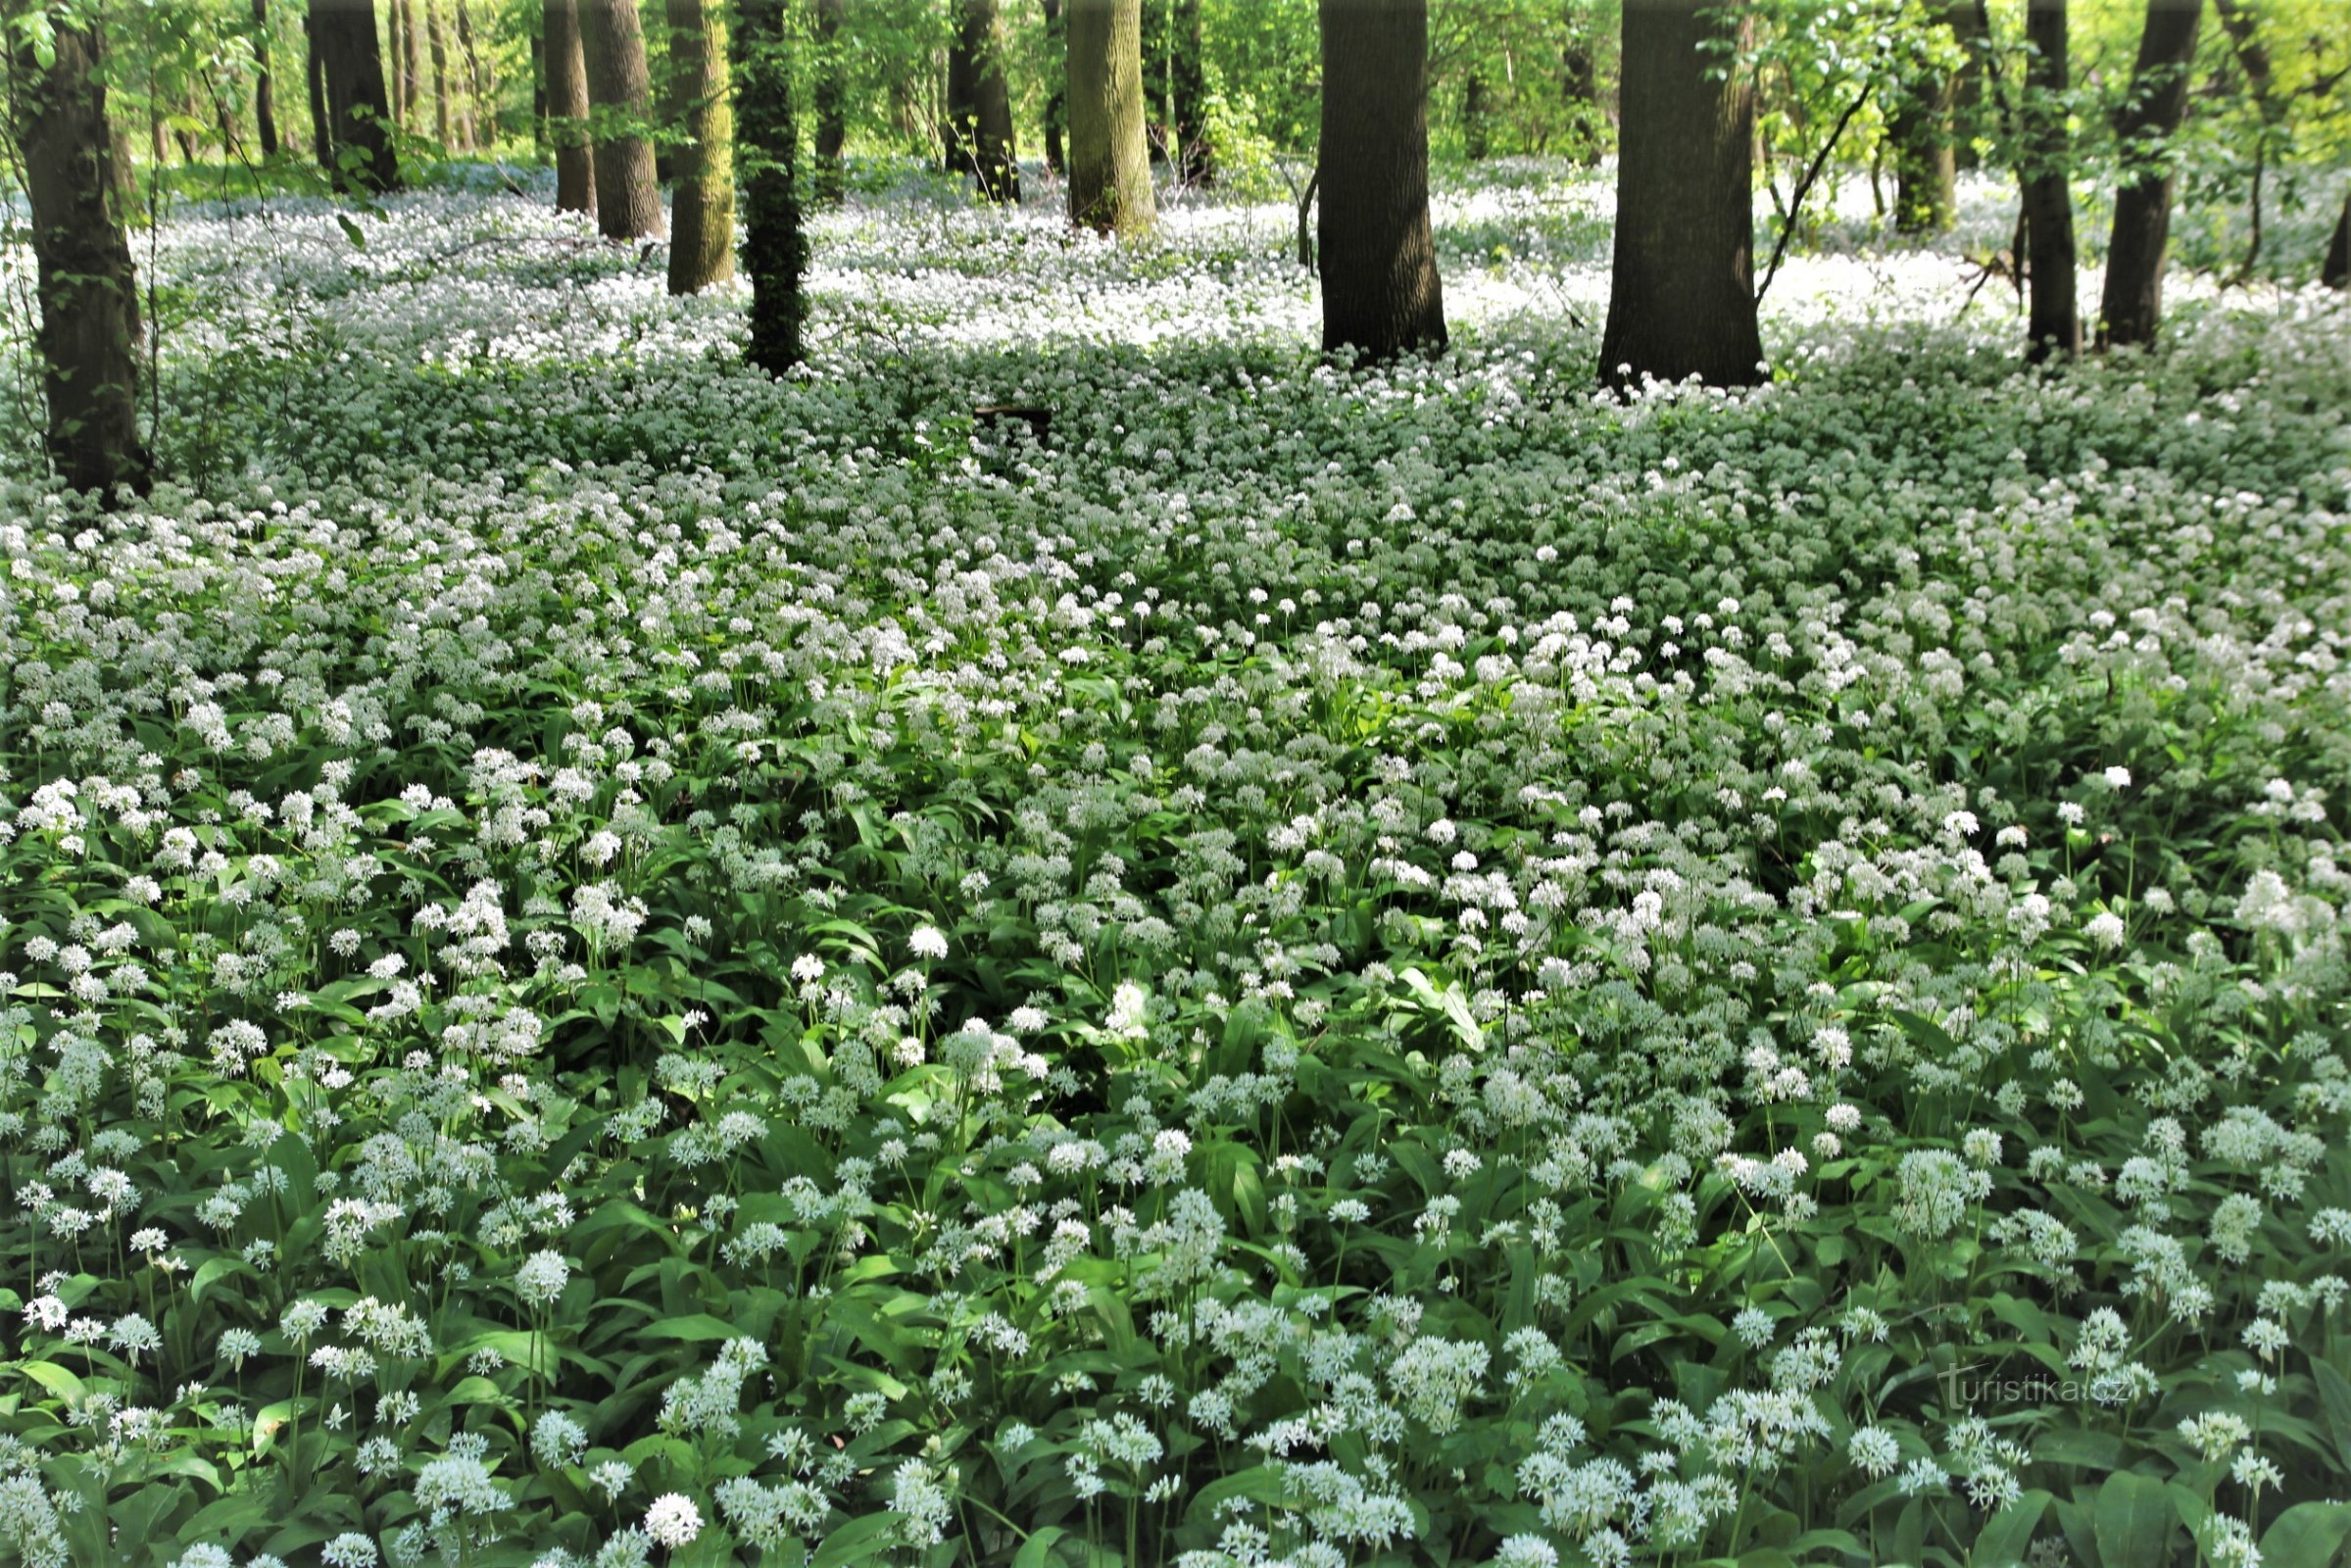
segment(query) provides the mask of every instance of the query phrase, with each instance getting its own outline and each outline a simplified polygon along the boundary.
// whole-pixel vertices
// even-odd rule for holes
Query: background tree
[[[847,135],[848,63],[842,56],[845,0],[814,0],[814,105],[816,122],[814,144],[814,185],[819,202],[838,203],[845,194],[845,154]]]
[[[1762,357],[1753,279],[1753,91],[1735,69],[1735,50],[1748,27],[1743,6],[1702,9],[1687,0],[1626,0],[1623,15],[1621,131],[1610,298],[1599,366],[1602,383],[1619,388],[1647,375],[1674,382],[1694,374],[1713,385],[1747,385],[1759,379]]]
[[[1068,75],[1070,213],[1074,223],[1131,238],[1150,231],[1156,220],[1145,126],[1141,52],[1141,0],[1066,0]]]
[[[1982,0],[1943,0],[1907,56],[1901,81],[1892,94],[1886,126],[1896,176],[1895,216],[1897,231],[1912,234],[1940,234],[1950,230],[1956,219],[1956,182],[1960,135],[1956,113],[1968,83],[1978,70],[1984,39]]]
[[[256,64],[254,102],[258,141],[264,158],[275,158],[280,146],[275,108],[269,0],[252,0],[253,42]]]
[[[733,118],[729,94],[726,31],[721,14],[709,0],[665,0],[670,46],[671,122],[681,131],[672,203],[667,286],[671,294],[691,294],[735,274],[734,220]]]
[[[2029,277],[2028,358],[2033,361],[2072,357],[2081,349],[2076,240],[2070,186],[2070,143],[2065,97],[2069,87],[2068,0],[2028,0],[2026,23],[2029,53],[2023,108],[2022,215],[2027,233],[2026,260]]]
[[[651,88],[645,42],[636,0],[577,0],[591,116],[599,228],[610,239],[633,239],[661,233],[662,218],[654,150],[648,135]]]
[[[1018,202],[1019,192],[1011,100],[1006,77],[997,0],[958,0],[958,26],[949,54],[947,156],[950,172],[975,176],[982,194],[992,202]]]
[[[48,11],[45,30],[27,26],[25,0],[11,0],[0,19],[6,24],[10,102],[30,219],[40,320],[36,335],[47,404],[46,446],[68,486],[110,491],[118,484],[145,487],[149,461],[137,430],[139,312],[135,276],[121,213],[114,207],[118,185],[106,101],[102,36],[96,19],[73,7]]]
[[[1322,285],[1325,352],[1352,349],[1364,358],[1383,361],[1412,351],[1442,352],[1447,341],[1428,201],[1427,79],[1428,36],[1426,0],[1320,0],[1324,90],[1319,155],[1318,267]]]
[[[425,43],[417,17],[417,0],[392,0],[391,11],[395,56],[395,88],[397,123],[412,134],[420,134],[419,111],[425,75]]]
[[[1049,88],[1044,111],[1043,139],[1047,167],[1056,175],[1066,172],[1064,138],[1067,117],[1066,30],[1062,0],[1041,0],[1045,41],[1045,70]]]
[[[597,190],[589,121],[589,92],[577,0],[544,0],[544,61],[547,121],[557,168],[557,211],[594,214],[597,210]]]
[[[2116,346],[2152,343],[2160,322],[2162,282],[2176,184],[2173,144],[2185,115],[2204,0],[2150,0],[2129,97],[2116,124],[2127,178],[2117,197],[2100,313],[2099,343]]]
[[[398,184],[398,165],[389,134],[393,124],[372,6],[352,4],[347,0],[310,0],[309,23],[318,60],[324,161],[337,190],[388,191]]]
[[[744,164],[745,266],[753,284],[747,360],[773,374],[783,374],[802,361],[806,307],[803,286],[808,255],[797,183],[798,133],[793,93],[793,61],[783,0],[739,0],[736,112],[739,151]]]
[[[1213,166],[1206,126],[1207,101],[1203,18],[1200,0],[1155,0],[1145,8],[1142,48],[1146,77],[1147,132],[1154,161],[1164,162],[1180,184],[1204,183],[1211,179]]]

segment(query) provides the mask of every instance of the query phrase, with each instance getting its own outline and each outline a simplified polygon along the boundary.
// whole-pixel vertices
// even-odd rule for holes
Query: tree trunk
[[[1588,166],[1598,161],[1603,143],[1602,128],[1608,118],[1600,89],[1596,60],[1591,41],[1579,37],[1565,46],[1562,56],[1562,97],[1571,113],[1571,153],[1578,163]]]
[[[546,41],[543,29],[529,37],[529,60],[531,79],[531,122],[534,145],[540,151],[548,151],[553,145],[548,120]]]
[[[2100,345],[2152,344],[2160,324],[2162,280],[2176,177],[2168,153],[2185,114],[2203,0],[2150,0],[2128,103],[2118,117],[2117,133],[2124,150],[2129,182],[2118,193],[2101,306]]]
[[[1169,74],[1170,145],[1177,178],[1187,185],[1211,185],[1214,177],[1213,152],[1205,122],[1207,96],[1200,0],[1172,0]]]
[[[1428,203],[1426,100],[1428,44],[1426,0],[1320,0],[1319,17],[1324,87],[1318,156],[1319,186],[1318,261],[1323,296],[1325,353],[1352,349],[1364,360],[1385,361],[1409,352],[1442,352],[1447,341]]]
[[[428,44],[433,88],[437,139],[446,150],[470,143],[470,134],[463,134],[459,119],[460,109],[453,101],[452,78],[445,25],[437,0],[424,0],[423,22]]]
[[[2033,363],[2079,355],[2081,344],[2075,229],[2069,183],[2070,148],[2062,97],[2069,85],[2067,0],[2028,0],[2027,36],[2032,52],[2028,65],[2024,110],[2024,167],[2021,171],[2023,215],[2027,228],[2030,285],[2028,359]]]
[[[424,88],[426,45],[416,15],[416,0],[393,0],[393,14],[400,43],[399,80],[398,84],[400,125],[413,134],[421,134],[419,113]]]
[[[2321,280],[2327,286],[2339,290],[2351,288],[2351,195],[2346,195],[2322,270]]]
[[[274,158],[279,151],[280,143],[275,112],[269,0],[251,0],[257,72],[254,98],[259,145],[265,159]]]
[[[469,107],[470,139],[482,147],[495,147],[498,132],[496,102],[478,51],[467,0],[456,0],[454,9],[457,34],[465,69],[465,85]]]
[[[1145,124],[1141,50],[1141,0],[1066,0],[1070,208],[1073,223],[1131,238],[1150,232],[1156,220]]]
[[[741,151],[746,168],[744,262],[753,284],[748,361],[772,374],[783,374],[802,362],[806,307],[803,284],[808,255],[796,179],[798,133],[793,98],[790,37],[782,0],[737,0],[740,34],[735,101]]]
[[[817,58],[814,63],[815,131],[815,191],[819,203],[838,204],[845,197],[845,155],[847,122],[847,85],[844,62],[841,55],[846,0],[815,0],[814,16]]]
[[[398,184],[398,166],[389,134],[393,123],[372,8],[340,0],[310,0],[310,21],[319,65],[328,155],[326,163],[336,190],[388,191]]]
[[[960,24],[949,58],[949,157],[951,172],[975,175],[983,196],[994,203],[1017,203],[1019,196],[1018,171],[1014,153],[1011,104],[1004,70],[997,0],[960,0]]]
[[[1065,173],[1066,163],[1063,137],[1067,121],[1067,92],[1066,32],[1062,0],[1042,0],[1047,46],[1046,71],[1049,89],[1045,112],[1044,136],[1045,156],[1049,170],[1057,175]]]
[[[594,134],[594,170],[600,231],[610,239],[634,239],[661,233],[662,218],[654,150],[645,132],[650,120],[650,76],[637,0],[578,0],[590,105],[598,122]]]
[[[1692,375],[1717,386],[1752,385],[1763,372],[1754,285],[1752,193],[1754,103],[1752,86],[1735,74],[1719,80],[1724,25],[1743,35],[1750,24],[1742,9],[1727,16],[1678,0],[1625,0],[1620,151],[1611,291],[1599,368],[1602,383],[1620,389],[1648,376],[1675,382]]]
[[[36,337],[45,376],[48,454],[68,487],[111,492],[118,483],[145,489],[149,462],[137,431],[139,310],[130,252],[119,213],[114,208],[113,141],[106,115],[101,34],[63,12],[51,24],[51,61],[44,67],[27,36],[13,28],[16,137],[22,157],[36,264],[40,322]]]
[[[1489,156],[1491,145],[1491,112],[1486,81],[1482,72],[1474,68],[1469,72],[1464,85],[1461,112],[1461,124],[1465,157],[1472,162],[1482,162]]]
[[[546,117],[558,172],[557,211],[595,214],[598,206],[595,156],[589,133],[589,93],[577,0],[543,0],[546,72]]]
[[[677,153],[678,175],[673,192],[667,287],[672,294],[691,294],[734,275],[733,113],[729,97],[726,34],[722,12],[706,0],[666,0],[673,99],[670,120],[686,136]]]
[[[325,89],[324,67],[312,9],[305,8],[304,20],[306,83],[312,122],[313,143],[316,160],[322,170],[331,170],[334,162],[331,123]]]

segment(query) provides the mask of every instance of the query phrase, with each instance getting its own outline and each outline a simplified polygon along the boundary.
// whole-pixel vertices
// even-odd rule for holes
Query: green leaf
[[[2112,1474],[2100,1488],[2092,1510],[2092,1529],[2101,1560],[2112,1568],[2167,1562],[2178,1516],[2164,1484],[2150,1477],[2128,1471]]]
[[[2314,1356],[2311,1364],[2317,1382],[2321,1407],[2327,1427],[2333,1439],[2338,1458],[2346,1472],[2351,1472],[2351,1382],[2326,1358]]]
[[[2351,1505],[2316,1501],[2298,1504],[2278,1517],[2262,1537],[2259,1549],[2264,1568],[2330,1568],[2341,1560],[2346,1540],[2351,1537]]]
[[[1048,1568],[1054,1560],[1052,1549],[1054,1544],[1068,1534],[1060,1526],[1044,1526],[1029,1536],[1014,1558],[1013,1568]]]
[[[1968,1559],[1970,1568],[2011,1568],[2022,1561],[2051,1498],[2050,1493],[2035,1490],[2024,1493],[2019,1498],[1985,1521]]]
[[[899,1543],[901,1519],[897,1514],[884,1512],[852,1520],[826,1536],[811,1558],[809,1568],[846,1568],[850,1564],[862,1562],[888,1552]]]
[[[360,225],[348,215],[338,212],[335,216],[338,224],[355,249],[363,251],[367,249],[366,237]]]

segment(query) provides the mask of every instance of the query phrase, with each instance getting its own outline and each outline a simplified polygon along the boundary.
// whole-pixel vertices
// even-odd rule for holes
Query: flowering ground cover
[[[505,193],[402,196],[348,233],[325,207],[193,208],[157,237],[166,450],[182,483],[107,519],[8,481],[0,806],[0,1556],[35,1563],[1448,1564],[2327,1564],[2351,1532],[2351,1103],[2341,812],[2351,789],[2351,346],[2340,296],[2180,287],[2167,354],[2025,374],[2000,285],[1969,298],[1958,251],[1797,257],[1766,309],[1778,381],[1756,392],[1593,396],[1605,186],[1522,169],[1438,199],[1454,353],[1376,374],[1322,366],[1283,207],[1191,206],[1143,251],[1066,237],[1051,206],[982,215],[910,187],[857,201],[818,228],[816,363],[781,385],[739,368],[740,298],[664,299],[657,270]],[[1046,433],[971,412],[1004,401],[1049,408]]]

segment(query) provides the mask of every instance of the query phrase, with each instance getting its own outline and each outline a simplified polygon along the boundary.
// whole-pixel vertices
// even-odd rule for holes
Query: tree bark
[[[393,122],[372,8],[343,0],[310,0],[310,22],[319,67],[328,170],[336,190],[389,191],[398,184],[398,167],[390,136]]]
[[[1131,239],[1148,233],[1156,221],[1145,124],[1141,50],[1141,0],[1066,0],[1070,211],[1073,223]]]
[[[251,0],[257,72],[254,98],[259,145],[265,159],[274,158],[281,147],[276,122],[269,0]]]
[[[2347,194],[2322,269],[2321,281],[2327,286],[2339,290],[2351,288],[2351,196]]]
[[[1047,45],[1046,71],[1049,89],[1045,112],[1044,134],[1045,157],[1049,170],[1058,176],[1066,171],[1064,136],[1067,121],[1067,90],[1066,30],[1062,0],[1041,0]]]
[[[448,45],[444,21],[436,0],[423,0],[423,16],[432,75],[437,138],[445,149],[469,145],[470,137],[461,121],[462,110],[454,101]]]
[[[17,141],[22,155],[34,250],[40,320],[36,335],[47,402],[46,448],[67,486],[110,493],[119,483],[145,489],[149,461],[137,430],[139,313],[135,277],[126,237],[113,199],[116,188],[113,139],[106,116],[102,34],[68,12],[52,21],[52,60],[44,67],[26,36],[11,27]]]
[[[665,0],[671,51],[672,122],[686,136],[676,153],[678,173],[673,192],[667,286],[671,294],[692,294],[734,275],[733,116],[729,93],[726,32],[722,13],[707,0]]]
[[[949,56],[949,172],[976,176],[983,197],[997,203],[1016,203],[1019,198],[1018,171],[1014,153],[1011,104],[1004,67],[1004,53],[997,0],[960,0],[958,32]]]
[[[818,59],[814,62],[815,154],[814,181],[817,201],[830,205],[844,200],[846,184],[847,81],[841,53],[846,0],[814,0],[814,31]]]
[[[1351,349],[1364,361],[1385,361],[1409,352],[1442,353],[1447,341],[1428,203],[1426,101],[1428,52],[1426,0],[1320,0],[1319,19],[1324,88],[1319,140],[1318,267],[1323,296],[1323,347],[1326,354]]]
[[[590,106],[598,123],[593,127],[594,167],[600,231],[610,239],[634,239],[661,233],[662,219],[654,149],[645,132],[650,120],[650,75],[637,0],[578,0]]]
[[[1187,185],[1210,185],[1214,178],[1213,151],[1205,122],[1207,93],[1200,0],[1172,0],[1169,74],[1170,147],[1177,178]]]
[[[783,374],[802,362],[806,306],[803,284],[808,256],[796,176],[798,133],[792,87],[790,37],[781,0],[737,0],[741,46],[737,62],[736,110],[741,150],[746,167],[744,262],[753,284],[748,361],[772,374]]]
[[[1949,0],[1940,19],[1966,55],[1957,70],[1929,73],[1917,79],[1901,83],[1889,117],[1888,137],[1893,146],[1896,182],[1895,215],[1897,233],[1932,235],[1948,232],[1955,222],[1958,153],[1955,114],[1964,87],[1977,69],[1977,0]]]
[[[456,0],[454,8],[457,34],[465,69],[465,82],[472,140],[485,147],[494,147],[498,133],[496,102],[478,51],[467,0]]]
[[[319,47],[312,10],[306,8],[304,19],[306,85],[311,116],[315,158],[321,169],[331,169],[333,165],[333,148],[330,118],[325,90],[323,61]]]
[[[598,209],[595,159],[589,131],[589,94],[577,0],[543,0],[546,114],[549,136],[554,145],[558,178],[556,210],[594,215]]]
[[[393,14],[400,43],[401,59],[398,83],[400,125],[413,134],[420,133],[419,109],[422,99],[426,66],[426,44],[416,14],[416,0],[393,0]]]
[[[2152,344],[2160,325],[2162,281],[2177,176],[2167,155],[2185,114],[2203,0],[2150,0],[2128,102],[2118,117],[2117,133],[2125,155],[2128,181],[2118,193],[2100,313],[2099,342],[2102,347]]]
[[[1751,84],[1734,74],[1720,80],[1724,26],[1743,34],[1751,22],[1742,9],[1724,15],[1680,0],[1626,0],[1623,18],[1622,125],[1610,301],[1598,369],[1603,384],[1621,389],[1648,376],[1675,382],[1692,375],[1717,386],[1752,385],[1763,373],[1754,283],[1752,193],[1754,100]]]
[[[2070,191],[2070,144],[2062,96],[2069,89],[2068,0],[2027,0],[2027,38],[2033,52],[2028,64],[2024,109],[2024,167],[2021,172],[2023,214],[2028,232],[2029,305],[2028,359],[2035,363],[2078,355],[2082,346],[2075,227]]]

